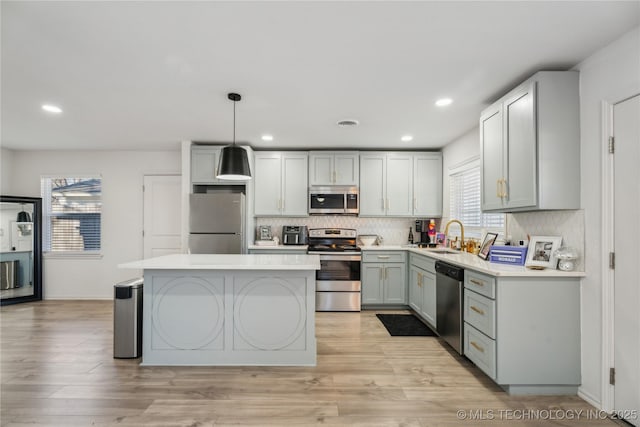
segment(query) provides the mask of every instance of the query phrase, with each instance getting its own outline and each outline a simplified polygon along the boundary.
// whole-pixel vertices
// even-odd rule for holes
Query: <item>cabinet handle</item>
[[[502,193],[502,197],[504,198],[508,198],[507,185],[507,181],[504,177],[502,180],[503,188]]]
[[[391,257],[389,256],[384,256],[378,255],[377,258],[380,259],[388,259]]]
[[[469,279],[470,283],[480,286],[484,286],[484,283],[480,281],[478,281],[474,279]]]
[[[383,275],[384,273],[383,274],[383,269],[381,266],[379,273],[379,277],[380,281],[382,281],[384,277]]]
[[[474,306],[470,306],[470,310],[471,309],[476,312],[480,314],[480,315],[484,315],[486,313],[483,310]]]
[[[418,272],[417,275],[418,273],[418,286],[421,287],[422,287],[422,273]]]
[[[387,267],[384,267],[384,279],[386,280],[388,278],[388,274]]]
[[[414,211],[417,210],[417,200],[414,196],[413,201]]]
[[[496,195],[498,198],[502,198],[501,194],[501,179],[498,179],[496,182]]]
[[[474,341],[470,341],[470,345],[471,345],[476,348],[476,349],[482,353],[486,352],[485,351],[484,348],[475,342]]]

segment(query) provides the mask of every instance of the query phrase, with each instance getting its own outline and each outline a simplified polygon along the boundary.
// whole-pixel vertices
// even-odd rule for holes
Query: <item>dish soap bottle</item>
[[[414,238],[412,230],[412,227],[410,227],[409,235],[408,236],[408,240],[409,244],[413,244],[414,242]]]

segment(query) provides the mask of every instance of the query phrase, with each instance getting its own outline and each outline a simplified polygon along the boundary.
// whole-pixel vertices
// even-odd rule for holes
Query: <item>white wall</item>
[[[14,151],[4,148],[0,148],[0,195],[17,195],[12,192],[11,184],[12,180],[13,166],[14,161],[13,157]]]
[[[455,167],[473,158],[479,158],[480,152],[479,127],[476,126],[459,138],[446,145],[442,150],[443,156],[443,207],[442,224],[444,225],[450,219],[449,206],[450,208],[449,181],[449,175],[450,169]]]
[[[604,240],[601,231],[603,227],[601,214],[602,194],[601,187],[603,178],[601,164],[606,151],[602,135],[601,101],[614,103],[640,92],[640,29],[637,28],[591,56],[576,67],[580,71],[581,111],[581,199],[585,214],[585,268],[588,276],[582,280],[581,300],[582,338],[582,384],[580,392],[595,403],[601,402],[602,378],[603,369],[601,356],[602,350],[602,284],[603,280],[601,244]]]
[[[144,174],[180,174],[181,166],[180,150],[174,151],[13,151],[13,167],[12,193],[24,196],[40,197],[40,175],[51,175],[98,174],[102,175],[103,206],[102,215],[102,259],[69,258],[65,259],[49,257],[43,260],[43,290],[45,299],[88,298],[112,298],[113,284],[141,273],[134,271],[117,269],[117,264],[143,258],[143,240],[141,235],[143,220],[143,201],[142,184]]]

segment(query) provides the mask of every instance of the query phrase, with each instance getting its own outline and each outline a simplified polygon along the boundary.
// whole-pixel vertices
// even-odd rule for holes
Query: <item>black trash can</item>
[[[143,278],[137,278],[116,284],[114,287],[113,332],[114,330],[113,343],[114,358],[137,358],[141,356],[142,352],[142,320]]]

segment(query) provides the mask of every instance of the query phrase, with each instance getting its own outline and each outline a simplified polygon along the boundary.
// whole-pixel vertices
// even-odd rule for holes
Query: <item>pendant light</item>
[[[32,230],[32,220],[30,214],[24,210],[24,204],[22,204],[22,208],[21,212],[18,212],[16,222],[21,235],[24,236],[30,235]]]
[[[228,93],[228,99],[233,101],[234,108],[233,121],[233,144],[225,147],[222,149],[216,177],[222,180],[234,180],[238,181],[251,179],[251,175],[247,152],[244,148],[235,145],[235,140],[236,102],[241,100],[241,96],[236,93]]]
[[[28,212],[24,211],[24,204],[22,204],[22,208],[21,212],[18,212],[16,222],[23,223],[29,223],[31,222],[31,218]]]

